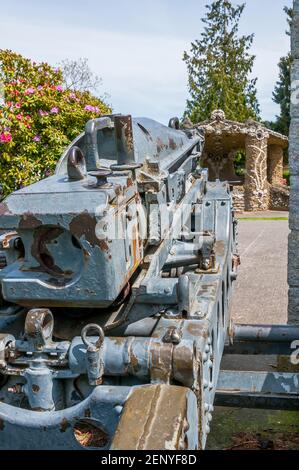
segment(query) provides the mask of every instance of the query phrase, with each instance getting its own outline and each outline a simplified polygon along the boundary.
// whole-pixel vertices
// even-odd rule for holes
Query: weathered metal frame
[[[288,410],[299,411],[299,378],[298,367],[291,363],[291,357],[294,352],[293,343],[299,341],[299,327],[290,325],[234,325],[231,336],[232,344],[226,346],[224,356],[229,364],[229,357],[237,355],[268,357],[269,356],[277,356],[277,364],[288,364],[288,372],[280,371],[275,372],[271,371],[221,370],[218,381],[215,404],[220,406]]]

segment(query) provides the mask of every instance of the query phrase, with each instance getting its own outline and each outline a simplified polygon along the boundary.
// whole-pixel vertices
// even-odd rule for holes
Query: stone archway
[[[213,180],[217,179],[229,181],[234,188],[235,205],[237,210],[260,211],[271,209],[287,209],[288,201],[288,191],[282,186],[283,172],[283,153],[288,144],[287,137],[266,128],[260,123],[253,120],[248,120],[244,123],[227,120],[222,110],[215,110],[209,120],[196,124],[205,133],[205,145],[201,164],[209,169],[209,178]],[[235,155],[241,150],[246,152],[246,165],[244,178],[237,177],[234,167]]]

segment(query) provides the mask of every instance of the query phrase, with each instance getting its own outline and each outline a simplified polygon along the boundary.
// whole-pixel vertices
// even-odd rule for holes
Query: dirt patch
[[[97,427],[89,423],[85,422],[78,422],[74,428],[74,434],[76,439],[81,446],[84,447],[100,448],[105,447],[108,443],[109,439],[108,435],[104,431]]]
[[[266,430],[262,433],[248,433],[242,432],[232,435],[232,445],[224,450],[299,450],[299,433],[277,433],[273,430]]]

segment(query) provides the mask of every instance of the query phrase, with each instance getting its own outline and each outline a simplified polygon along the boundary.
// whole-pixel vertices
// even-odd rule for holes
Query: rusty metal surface
[[[181,387],[162,385],[152,385],[134,390],[126,401],[124,409],[112,443],[111,449],[116,450],[177,450],[192,449],[192,444],[188,442],[188,432],[192,434],[196,434],[197,422],[196,416],[192,416],[192,422],[189,422],[188,411],[188,407],[190,399],[188,389]]]

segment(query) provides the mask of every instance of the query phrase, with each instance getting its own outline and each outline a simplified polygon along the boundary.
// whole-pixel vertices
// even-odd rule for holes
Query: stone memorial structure
[[[229,180],[234,188],[235,210],[258,211],[273,209],[286,210],[288,206],[288,190],[283,184],[283,159],[284,151],[288,145],[288,138],[280,134],[266,128],[260,123],[250,120],[243,123],[227,120],[222,110],[215,110],[212,114],[210,120],[202,122],[197,125],[205,135],[205,145],[201,164],[209,169],[209,179]],[[246,165],[244,176],[235,175],[234,161],[237,154],[242,150],[246,153]]]

